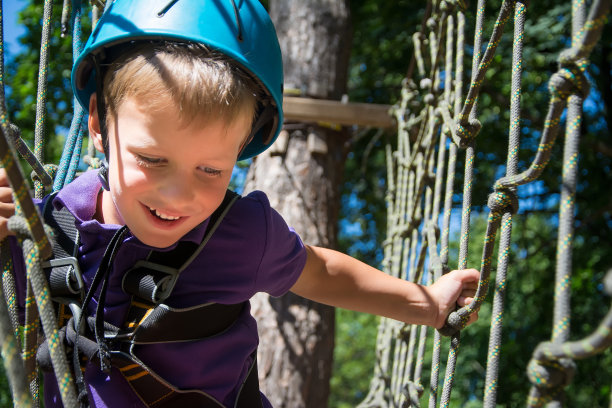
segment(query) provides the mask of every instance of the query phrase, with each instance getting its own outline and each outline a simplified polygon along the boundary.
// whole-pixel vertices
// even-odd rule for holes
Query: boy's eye
[[[223,172],[220,170],[208,167],[200,167],[200,170],[206,174],[209,175],[214,176],[218,176]]]
[[[135,157],[139,165],[146,167],[153,167],[161,165],[165,163],[165,160],[162,158],[145,156],[140,154],[136,154]]]

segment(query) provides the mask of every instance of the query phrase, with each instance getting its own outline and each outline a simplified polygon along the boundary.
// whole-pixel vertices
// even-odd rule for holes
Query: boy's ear
[[[94,143],[95,148],[101,153],[105,153],[104,152],[102,137],[97,106],[97,98],[96,93],[92,93],[89,103],[89,110],[88,125],[89,131]]]

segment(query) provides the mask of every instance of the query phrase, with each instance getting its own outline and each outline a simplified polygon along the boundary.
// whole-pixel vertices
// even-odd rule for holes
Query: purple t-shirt
[[[182,273],[171,295],[165,302],[171,307],[182,308],[213,302],[225,304],[232,304],[248,301],[256,292],[265,292],[277,297],[287,292],[298,278],[306,262],[306,253],[300,238],[271,207],[264,193],[256,191],[238,200],[229,211],[218,228],[197,258]],[[198,341],[135,346],[135,354],[156,373],[180,389],[199,389],[211,395],[227,406],[233,406],[239,387],[252,363],[251,355],[258,345],[257,325],[247,306],[230,329],[220,335]],[[79,261],[86,286],[90,284],[109,241],[120,226],[100,223],[93,219],[96,205],[96,198],[101,187],[95,170],[84,174],[67,186],[58,194],[53,203],[57,207],[65,206],[76,218],[76,225],[81,235]],[[130,298],[121,288],[122,274],[139,260],[144,259],[152,248],[144,244],[128,233],[117,253],[109,280],[104,310],[105,320],[120,327],[130,304]],[[89,363],[85,375],[92,407],[145,407],[116,368],[108,376],[100,371],[99,365]],[[50,381],[45,381],[45,407],[62,406],[57,386],[52,375],[48,375]],[[197,243],[202,241],[208,220],[180,239]],[[95,308],[97,296],[92,303],[90,314]],[[264,396],[264,407],[271,406]]]

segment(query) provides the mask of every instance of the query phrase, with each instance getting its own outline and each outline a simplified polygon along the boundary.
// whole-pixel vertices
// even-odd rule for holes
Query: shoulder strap
[[[54,258],[62,258],[75,256],[78,249],[77,240],[78,242],[78,231],[75,225],[75,217],[65,208],[58,210],[53,206],[52,202],[57,195],[57,191],[47,197],[43,207],[43,216],[45,223],[53,229],[53,236],[55,243],[53,246],[53,252]]]
[[[46,268],[49,268],[48,276],[51,293],[54,299],[62,303],[62,299],[71,298],[78,296],[82,297],[84,290],[83,282],[76,257],[79,245],[79,234],[75,224],[75,217],[65,208],[58,210],[54,207],[52,203],[58,192],[56,192],[47,197],[43,207],[43,218],[46,224],[52,228],[53,232],[53,258],[47,261],[42,265]]]
[[[158,304],[162,302],[169,296],[175,285],[179,275],[197,257],[214,233],[233,204],[240,196],[231,190],[227,190],[224,200],[210,218],[202,241],[199,245],[190,242],[180,241],[173,250],[165,252],[151,251],[147,259],[139,261],[124,276],[122,285],[125,292],[146,303],[153,304]]]

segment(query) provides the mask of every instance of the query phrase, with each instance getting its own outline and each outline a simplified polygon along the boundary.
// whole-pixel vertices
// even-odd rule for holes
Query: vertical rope
[[[80,158],[80,155],[85,129],[83,125],[83,119],[86,113],[82,106],[78,103],[75,96],[73,99],[73,117],[70,128],[69,134],[66,140],[58,168],[58,172],[53,185],[53,191],[58,191],[65,185],[69,183],[74,179]],[[73,54],[73,64],[82,51],[83,45],[81,39],[81,0],[73,0],[71,20],[73,28],[73,40],[72,44]]]
[[[575,199],[577,179],[578,157],[578,147],[580,139],[583,98],[579,95],[573,94],[568,97],[568,103],[566,123],[566,134],[564,147],[560,205],[559,210],[559,224],[556,263],[552,342],[561,343],[568,341],[570,333],[571,299],[570,283],[571,279]],[[572,47],[577,47],[580,41],[579,36],[585,23],[586,9],[584,0],[572,0]],[[564,393],[562,389],[552,395],[552,401],[547,405],[552,408],[561,408],[564,401]]]
[[[563,167],[559,213],[559,228],[557,248],[555,298],[555,303],[553,316],[554,324],[552,336],[553,342],[563,342],[569,340],[570,326],[570,299],[569,282],[571,277],[573,230],[578,161],[578,146],[580,138],[583,98],[579,95],[574,94],[569,96],[568,103],[566,125],[566,135],[564,148]],[[581,31],[585,18],[585,7],[584,0],[572,0],[572,46],[577,46],[577,34]]]
[[[55,312],[52,306],[48,284],[41,267],[41,258],[37,247],[32,239],[28,237],[29,232],[24,222],[19,217],[14,217],[9,220],[10,228],[16,232],[24,252],[24,257],[26,261],[27,277],[32,286],[32,291],[41,316],[42,325],[46,340],[48,344],[54,371],[57,381],[63,405],[67,407],[77,407],[76,392],[70,369],[67,360],[63,343],[60,338],[59,331],[55,317]]]
[[[471,208],[471,191],[474,157],[474,149],[473,145],[469,145],[466,149],[464,175],[465,173],[463,196],[463,207],[462,212],[458,269],[465,269],[467,266],[467,260],[469,236],[469,227]],[[440,406],[446,408],[449,406],[457,359],[457,355],[460,344],[460,333],[458,332],[451,337],[451,344],[448,357],[445,376],[441,398]],[[475,27],[474,49],[472,68],[472,83],[474,83],[478,74],[477,69],[481,58],[482,34],[484,18],[485,4],[484,0],[479,0],[477,6],[476,26]],[[470,119],[476,118],[476,105],[469,110]],[[477,103],[475,97],[469,101],[474,105]]]
[[[36,301],[31,284],[28,280],[27,285],[25,303],[25,323],[23,327],[23,335],[24,339],[23,346],[23,353],[22,353],[27,379],[29,384],[30,392],[32,396],[32,403],[33,407],[39,407],[39,395],[38,368],[36,359],[36,355],[39,343],[38,335],[40,326],[39,323],[40,316],[37,308]]]
[[[11,322],[10,322],[8,310],[5,302],[0,301],[0,332],[1,352],[4,368],[8,378],[12,394],[15,407],[22,407],[24,408],[32,406],[32,401],[28,389],[24,367],[20,354],[17,340],[19,337],[15,336]]]
[[[44,137],[46,121],[47,84],[49,61],[49,48],[51,32],[51,23],[53,4],[53,0],[45,0],[44,5],[43,23],[40,53],[36,114],[35,131],[35,142],[34,153],[39,162],[44,163]],[[42,198],[44,195],[44,187],[41,181],[35,179],[35,198]]]
[[[3,240],[0,244],[0,263],[2,266],[2,286],[4,298],[6,304],[13,330],[16,339],[20,339],[19,328],[19,322],[17,309],[16,290],[14,277],[12,272],[13,268],[13,264],[10,251],[10,246],[8,240]]]
[[[500,350],[502,338],[502,331],[505,295],[507,280],[507,275],[512,228],[512,212],[504,212],[502,221],[495,290],[492,311],[485,386],[483,404],[484,408],[494,408],[496,405]],[[506,175],[511,176],[517,174],[518,164],[518,153],[521,129],[520,124],[521,119],[520,106],[522,64],[524,29],[526,13],[525,3],[517,1],[515,5],[513,54],[511,88],[510,113],[510,121],[508,151],[506,167]]]

